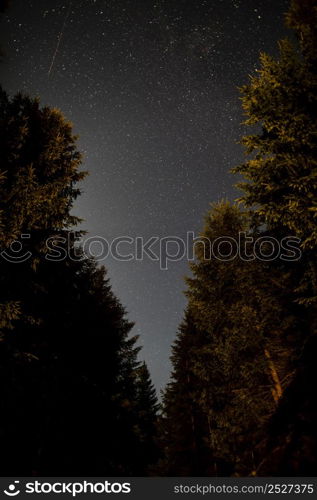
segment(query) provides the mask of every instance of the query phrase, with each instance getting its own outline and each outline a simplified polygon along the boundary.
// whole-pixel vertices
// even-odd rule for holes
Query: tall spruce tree
[[[294,0],[286,17],[287,25],[294,30],[297,41],[283,40],[279,42],[279,55],[276,59],[264,53],[260,56],[260,68],[247,85],[242,87],[242,104],[247,117],[245,124],[252,127],[261,127],[261,131],[245,136],[242,140],[249,158],[245,163],[232,170],[243,175],[246,181],[239,183],[244,192],[242,200],[246,205],[253,208],[256,225],[264,224],[279,237],[289,234],[300,238],[304,252],[303,263],[306,267],[305,280],[301,281],[302,302],[314,302],[316,294],[317,206],[317,186],[316,182],[317,168],[317,74],[316,70],[317,48],[317,7],[314,0]]]
[[[200,381],[195,397],[205,416],[208,426],[208,442],[214,457],[214,474],[226,475],[238,468],[243,471],[252,468],[257,453],[256,448],[262,437],[267,419],[273,411],[275,404],[271,393],[274,385],[270,377],[266,353],[270,350],[271,336],[261,314],[264,308],[278,311],[278,304],[264,300],[264,292],[257,283],[255,264],[253,260],[245,261],[240,258],[239,235],[248,229],[248,219],[239,209],[225,202],[215,205],[207,216],[201,242],[196,247],[197,260],[192,266],[193,278],[187,279],[189,305],[196,327],[203,333],[204,341],[196,351],[194,370]],[[214,244],[222,241],[219,248]],[[229,257],[224,259],[218,252]]]
[[[163,451],[163,457],[160,462],[158,469],[159,475],[178,476],[193,476],[210,475],[213,465],[212,455],[206,439],[207,431],[207,422],[197,402],[196,392],[199,380],[194,370],[196,347],[201,344],[203,340],[192,319],[190,311],[187,310],[183,321],[180,326],[176,339],[173,345],[171,359],[173,368],[171,380],[163,393],[162,410],[162,415],[160,419],[160,440]]]
[[[290,284],[291,275],[275,264],[257,259],[255,249],[248,241],[252,236],[253,246],[259,234],[250,228],[250,218],[237,207],[225,202],[213,206],[206,218],[205,226],[199,241],[195,243],[196,260],[192,267],[193,276],[187,280],[188,309],[190,313],[181,329],[174,347],[172,360],[174,369],[171,382],[166,389],[163,402],[163,431],[165,435],[167,461],[173,472],[186,475],[189,471],[208,475],[249,474],[256,471],[261,459],[269,422],[276,409],[279,400],[291,379],[299,341],[307,324],[299,320],[298,306],[294,305]]]
[[[298,45],[286,39],[279,43],[280,54],[277,60],[262,52],[260,59],[261,65],[257,75],[251,78],[249,84],[242,87],[242,101],[244,110],[247,116],[246,124],[250,126],[261,125],[261,132],[244,137],[242,141],[248,154],[252,154],[251,158],[235,170],[246,178],[248,182],[240,184],[245,193],[243,200],[247,205],[253,207],[261,222],[272,227],[284,228],[289,232],[302,238],[304,247],[315,248],[317,241],[316,225],[317,197],[316,177],[317,91],[316,55],[317,9],[314,0],[293,1],[287,17],[288,25],[293,28],[299,40]]]
[[[156,391],[152,383],[149,371],[145,362],[143,362],[136,371],[136,430],[139,442],[138,453],[136,459],[138,466],[137,475],[154,475],[154,467],[158,461],[159,455],[157,428],[158,412],[160,408],[156,394]]]
[[[32,273],[44,252],[46,239],[79,221],[69,213],[73,202],[80,192],[75,186],[86,174],[79,171],[81,156],[76,148],[71,126],[58,111],[47,108],[41,109],[38,101],[19,94],[10,100],[5,92],[0,88],[0,245],[1,259],[0,286],[1,333],[3,337],[6,328],[12,328],[12,321],[18,318],[22,311],[21,306],[19,284],[9,277],[8,260],[17,255],[10,251],[10,245],[24,235],[24,255],[30,254],[28,265],[20,266],[30,273],[25,282],[32,280]],[[24,313],[25,321],[28,316]]]
[[[124,308],[113,294],[104,269],[97,266],[95,261],[82,253],[70,228],[79,220],[71,214],[72,204],[79,192],[76,185],[85,175],[79,171],[81,160],[71,126],[58,111],[40,107],[38,101],[19,95],[11,100],[2,91],[0,127],[1,173],[0,298],[0,433],[1,437],[0,466],[4,475],[132,475],[145,466],[145,459],[135,460],[144,444],[137,430],[138,381],[137,338],[129,336],[133,324],[127,320]],[[22,253],[30,253],[19,262],[12,261],[12,243],[19,238],[23,244]]]
[[[295,41],[284,40],[279,43],[280,52],[278,58],[274,59],[266,54],[261,55],[261,67],[256,76],[252,77],[248,85],[243,87],[243,106],[247,116],[246,125],[261,126],[261,131],[242,138],[250,159],[233,171],[243,175],[245,179],[240,185],[244,192],[242,201],[254,210],[254,222],[255,226],[264,225],[270,234],[280,239],[288,233],[300,237],[303,254],[298,266],[289,266],[290,286],[293,291],[293,301],[308,307],[298,311],[298,317],[307,319],[306,328],[298,343],[297,351],[302,354],[298,360],[296,373],[287,390],[272,421],[271,437],[268,441],[266,454],[258,473],[273,475],[304,475],[316,470],[317,438],[313,422],[316,417],[312,379],[316,354],[316,335],[317,317],[316,313],[317,279],[316,261],[317,243],[317,186],[316,182],[317,166],[317,65],[317,6],[315,0],[292,0],[286,19],[287,24],[295,33]]]

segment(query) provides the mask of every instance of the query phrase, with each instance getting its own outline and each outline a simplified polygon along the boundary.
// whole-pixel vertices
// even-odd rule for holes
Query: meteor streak
[[[67,21],[69,17],[71,10],[72,4],[72,0],[71,0],[63,23],[62,28],[58,36],[56,48],[52,58],[50,67],[48,71],[48,78],[50,77],[52,70],[54,66],[55,60],[58,53],[61,41],[63,36]]]

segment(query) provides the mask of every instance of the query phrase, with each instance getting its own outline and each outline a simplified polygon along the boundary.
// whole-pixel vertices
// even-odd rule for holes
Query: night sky
[[[12,6],[0,20],[1,43],[5,56],[1,66],[1,84],[11,94],[20,91],[40,97],[43,104],[60,108],[73,123],[85,158],[83,168],[91,173],[82,185],[83,193],[76,203],[74,213],[85,219],[83,226],[91,235],[100,235],[110,240],[120,236],[141,236],[147,239],[153,236],[172,236],[185,237],[187,231],[198,233],[203,223],[203,217],[211,202],[224,198],[234,199],[238,194],[232,187],[236,179],[227,172],[243,158],[242,148],[235,143],[240,137],[242,115],[237,87],[245,83],[258,64],[258,55],[261,50],[276,54],[276,41],[285,35],[283,15],[288,5],[287,0],[76,0],[12,0]],[[108,258],[103,263],[108,269],[113,288],[136,325],[133,332],[140,335],[140,344],[144,346],[141,355],[147,361],[155,384],[159,389],[167,382],[170,370],[170,347],[183,314],[185,303],[183,277],[189,272],[186,260],[169,264],[168,270],[162,272],[158,262],[144,261],[121,262]]]

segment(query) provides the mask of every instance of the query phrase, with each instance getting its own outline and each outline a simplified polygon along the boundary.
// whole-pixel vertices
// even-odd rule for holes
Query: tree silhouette
[[[139,452],[150,439],[150,419],[154,428],[156,407],[149,414],[146,440],[136,426],[143,402],[139,401],[139,370],[137,338],[129,336],[133,324],[126,317],[125,310],[112,292],[105,269],[97,266],[95,261],[83,254],[78,244],[79,233],[70,231],[79,220],[70,211],[79,191],[76,184],[86,175],[79,170],[81,159],[71,127],[59,111],[40,107],[39,102],[18,94],[11,101],[2,90],[1,98],[2,116],[0,124],[1,180],[0,295],[1,328],[0,349],[0,425],[1,441],[0,462],[3,473],[9,475],[130,475],[147,468],[146,458]],[[18,238],[23,245],[22,254],[28,253],[28,257],[19,262],[12,260],[12,245]],[[154,393],[148,402],[153,404]]]
[[[303,304],[307,308],[300,310],[299,318],[307,318],[307,327],[299,338],[297,348],[298,358],[295,375],[281,400],[276,414],[273,418],[264,458],[258,473],[287,476],[311,474],[316,467],[317,441],[315,427],[312,423],[316,416],[316,407],[313,394],[314,362],[316,355],[316,303],[317,279],[316,258],[317,226],[316,222],[317,202],[316,178],[317,166],[316,120],[317,116],[317,8],[314,0],[293,0],[286,17],[287,25],[294,30],[296,41],[283,40],[280,44],[280,52],[277,60],[262,53],[260,70],[243,89],[243,106],[247,116],[247,125],[261,125],[261,132],[243,138],[246,151],[252,157],[234,171],[243,175],[246,181],[240,184],[244,192],[242,199],[246,205],[253,208],[255,225],[264,225],[271,234],[280,239],[288,233],[300,238],[303,255],[297,266],[288,267],[290,288],[293,292],[293,304]]]

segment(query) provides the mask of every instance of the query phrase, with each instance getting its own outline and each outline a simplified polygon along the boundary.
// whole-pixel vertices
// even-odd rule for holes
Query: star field
[[[13,0],[11,7],[1,19],[1,43],[5,53],[1,68],[1,83],[10,94],[20,91],[40,96],[42,103],[61,109],[74,124],[75,132],[79,134],[79,145],[85,156],[84,169],[91,173],[82,185],[83,193],[73,211],[86,220],[83,226],[92,235],[99,235],[111,240],[119,236],[162,236],[185,237],[187,231],[199,231],[210,202],[226,197],[234,199],[236,192],[233,187],[235,180],[227,171],[242,160],[242,148],[236,143],[242,133],[239,94],[237,87],[242,85],[257,66],[259,50],[276,53],[276,41],[286,35],[282,25],[288,2],[283,0],[87,0],[69,2],[64,0]],[[168,378],[170,348],[185,305],[183,276],[189,272],[186,260],[170,264],[167,271],[161,271],[157,262],[119,262],[109,258],[104,263],[108,269],[114,290],[126,308],[144,347],[142,355],[147,361],[157,388],[163,387]],[[59,39],[60,41],[52,69],[48,74]]]

